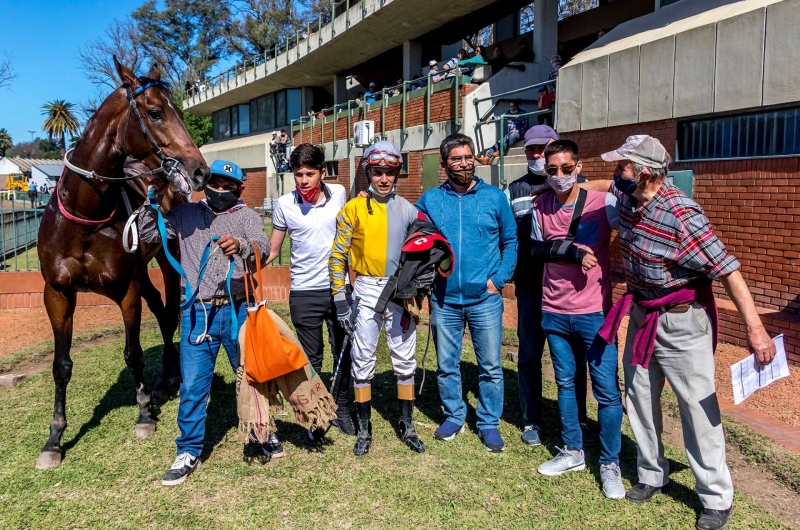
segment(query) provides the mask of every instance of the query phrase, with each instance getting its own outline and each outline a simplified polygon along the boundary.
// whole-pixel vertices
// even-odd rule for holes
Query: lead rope
[[[429,326],[424,353],[423,352],[422,365],[423,375],[418,393],[418,397],[421,396],[423,389],[426,375],[425,366],[425,362],[428,352],[431,338],[432,330],[432,303],[430,293],[427,298],[429,309]]]

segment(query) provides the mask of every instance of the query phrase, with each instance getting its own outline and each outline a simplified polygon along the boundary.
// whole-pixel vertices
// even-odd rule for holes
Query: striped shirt
[[[648,300],[662,297],[702,277],[713,279],[726,276],[739,268],[740,264],[726,249],[713,233],[713,228],[700,206],[671,183],[664,182],[653,199],[640,208],[635,198],[622,193],[613,185],[610,191],[618,197],[620,206],[619,229],[625,275],[629,290]]]
[[[254,211],[246,207],[243,201],[226,212],[216,214],[202,201],[198,203],[183,203],[165,215],[164,218],[168,239],[178,239],[180,251],[180,262],[186,273],[192,288],[196,290],[201,256],[209,241],[214,235],[231,235],[238,240],[240,247],[239,253],[234,256],[234,269],[231,280],[231,296],[244,294],[244,283],[243,279],[244,267],[243,259],[247,259],[250,267],[255,266],[253,241],[258,244],[261,254],[261,264],[265,263],[270,250],[270,245],[265,233],[261,217]],[[212,246],[212,253],[200,286],[199,298],[205,300],[215,297],[227,297],[229,293],[226,284],[226,279],[229,268],[229,260],[214,242]],[[162,243],[158,229],[156,211],[149,207],[140,208],[137,220],[140,238],[145,243]],[[181,279],[182,297],[185,290],[185,280]]]
[[[347,265],[359,275],[377,277],[389,277],[396,271],[408,228],[419,215],[415,207],[405,199],[395,194],[385,197],[373,196],[370,200],[372,212],[368,211],[366,198],[360,196],[350,200],[338,214],[336,232],[329,263],[331,287],[333,295],[344,291]]]

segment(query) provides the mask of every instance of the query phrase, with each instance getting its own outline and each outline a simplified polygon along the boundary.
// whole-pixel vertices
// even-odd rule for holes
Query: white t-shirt
[[[291,248],[291,262],[290,266],[291,290],[318,290],[331,288],[328,264],[336,231],[336,217],[347,201],[346,189],[340,184],[323,184],[323,199],[316,205],[312,205],[302,199],[296,191],[284,195],[278,199],[278,203],[273,212],[272,220],[274,229],[288,232]]]

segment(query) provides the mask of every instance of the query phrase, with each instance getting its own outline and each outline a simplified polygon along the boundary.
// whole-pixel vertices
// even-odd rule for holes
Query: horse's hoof
[[[140,439],[144,439],[149,437],[155,433],[156,429],[156,423],[143,423],[135,425],[135,436]]]
[[[39,470],[51,469],[59,467],[62,461],[62,455],[60,451],[42,451],[36,463],[35,468]]]

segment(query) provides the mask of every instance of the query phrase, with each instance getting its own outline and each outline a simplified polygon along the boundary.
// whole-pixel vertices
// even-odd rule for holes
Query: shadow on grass
[[[133,377],[126,366],[119,372],[117,380],[109,388],[94,409],[91,418],[81,426],[76,435],[62,444],[62,451],[65,458],[68,451],[79,443],[82,438],[94,428],[99,427],[104,418],[112,411],[119,408],[136,407],[131,416],[131,435],[133,435],[133,428],[138,417],[138,405],[136,399],[136,392]],[[154,382],[160,367],[163,347],[157,346],[144,350],[143,355],[145,367],[144,376],[146,381]],[[154,417],[158,420],[161,409],[157,406],[153,406]],[[123,356],[121,348],[118,355]]]

